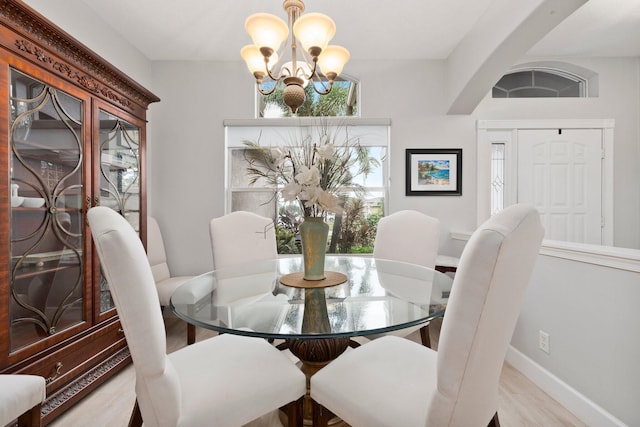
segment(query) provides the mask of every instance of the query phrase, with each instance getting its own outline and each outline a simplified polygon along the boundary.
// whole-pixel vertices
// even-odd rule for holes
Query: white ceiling
[[[287,20],[280,0],[80,0],[151,60],[239,60],[239,49],[251,40],[244,30],[244,21],[248,15],[257,12],[273,13]],[[442,59],[447,57],[484,12],[495,0],[305,0],[306,12],[321,12],[329,15],[336,21],[337,31],[332,43],[345,46],[350,50],[352,60],[383,59]],[[531,49],[530,55],[559,56],[640,56],[640,0],[590,0]]]

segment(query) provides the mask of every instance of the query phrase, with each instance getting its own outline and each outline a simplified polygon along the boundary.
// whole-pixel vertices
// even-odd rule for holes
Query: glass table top
[[[434,270],[416,265],[364,256],[327,256],[324,270],[344,273],[348,279],[345,283],[330,287],[310,290],[285,286],[278,281],[281,276],[303,270],[302,256],[293,256],[217,270],[195,277],[178,288],[171,298],[171,308],[178,317],[192,324],[217,331],[257,337],[278,339],[351,337],[382,333],[424,323],[444,314],[453,278]],[[322,307],[321,322],[308,320],[319,313],[313,307]]]

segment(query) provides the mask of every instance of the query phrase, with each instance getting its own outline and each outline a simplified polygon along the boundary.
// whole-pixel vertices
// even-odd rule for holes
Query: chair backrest
[[[170,271],[168,266],[165,248],[160,228],[155,218],[148,216],[147,219],[147,255],[154,279],[156,283],[170,278]]]
[[[210,220],[210,234],[212,247],[214,270],[243,263],[274,259],[278,258],[274,225],[271,219],[247,211],[238,211]]]
[[[411,263],[434,268],[440,242],[439,235],[440,223],[438,219],[429,216],[423,213],[413,210],[402,210],[380,219],[377,228],[373,254],[375,258],[386,259]]]
[[[181,392],[176,372],[166,354],[166,333],[162,317],[159,300],[150,266],[143,245],[137,234],[128,222],[116,212],[106,207],[94,207],[89,210],[87,217],[97,252],[116,307],[132,358],[136,374],[136,396],[145,425],[177,425],[180,416]]]
[[[539,250],[544,233],[538,212],[532,207],[524,205],[513,205],[494,215],[474,232],[463,251],[454,281],[442,326],[438,350],[438,385],[436,394],[431,398],[427,425],[450,426],[478,425],[491,419],[497,410],[499,378],[508,346],[513,333],[522,302]]]

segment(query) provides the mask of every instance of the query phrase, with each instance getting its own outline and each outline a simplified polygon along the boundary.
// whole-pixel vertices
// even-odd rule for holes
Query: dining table
[[[325,279],[309,281],[303,278],[303,256],[282,256],[276,259],[247,263],[214,270],[190,279],[177,289],[171,297],[170,306],[176,316],[191,324],[219,332],[268,339],[281,349],[287,349],[297,358],[309,384],[309,377],[349,348],[359,346],[354,337],[374,337],[423,324],[444,315],[453,280],[449,275],[427,267],[363,255],[327,255],[325,262]],[[310,402],[307,394],[305,405],[305,419],[310,419]]]

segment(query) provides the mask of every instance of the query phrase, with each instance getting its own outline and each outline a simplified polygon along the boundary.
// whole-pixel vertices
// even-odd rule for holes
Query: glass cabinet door
[[[140,128],[99,108],[99,114],[100,190],[100,205],[109,207],[117,211],[126,218],[136,231],[140,232]],[[104,312],[114,307],[104,276],[101,273],[100,286],[101,291],[100,302],[100,311]]]
[[[83,101],[13,69],[10,72],[10,120],[9,134],[11,195],[10,234],[11,265],[10,278],[10,349],[14,351],[83,321],[85,316],[84,311],[83,247],[84,243],[83,194],[84,159],[83,130]]]
[[[140,175],[140,147],[139,143],[140,131],[139,127],[99,109],[100,123],[100,156],[101,161],[100,192],[100,205],[111,207],[125,217],[135,230],[139,231],[140,217],[140,193],[139,189]]]

